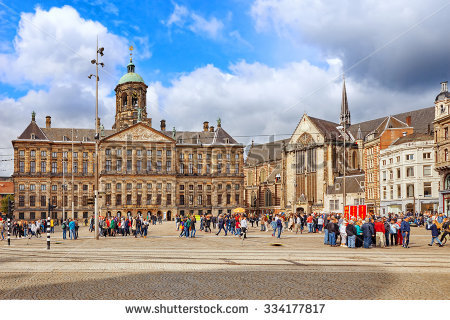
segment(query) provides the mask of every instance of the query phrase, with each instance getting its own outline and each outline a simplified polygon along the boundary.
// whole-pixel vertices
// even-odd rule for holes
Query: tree
[[[8,213],[8,200],[14,201],[14,195],[7,195],[1,200],[0,207],[1,212],[6,213],[4,214]]]

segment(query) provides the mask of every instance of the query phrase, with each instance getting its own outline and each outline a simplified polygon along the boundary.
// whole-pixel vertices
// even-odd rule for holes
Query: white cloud
[[[51,115],[54,127],[77,127],[86,128],[93,127],[95,114],[95,82],[86,77],[91,73],[95,73],[95,68],[90,62],[95,56],[97,34],[99,38],[99,45],[105,47],[105,54],[101,59],[105,64],[104,70],[100,69],[99,96],[99,115],[107,127],[112,125],[114,119],[115,105],[114,97],[110,96],[120,76],[124,72],[128,48],[126,40],[111,33],[100,23],[81,18],[77,11],[71,7],[65,6],[61,8],[53,8],[47,11],[39,8],[33,13],[22,13],[12,53],[0,54],[0,81],[13,86],[24,88],[32,88],[23,97],[15,99],[2,95],[0,99],[0,108],[2,117],[0,117],[0,148],[11,147],[10,141],[20,135],[31,120],[31,111],[36,111],[39,125],[44,126],[45,115]],[[3,167],[9,163],[2,163],[0,167],[0,175],[5,174]]]
[[[223,22],[215,17],[207,18],[199,14],[188,9],[187,7],[174,3],[174,10],[165,24],[169,27],[176,26],[180,28],[186,28],[192,32],[196,34],[202,35],[214,39],[220,38],[224,26]]]
[[[127,43],[125,39],[111,33],[100,23],[81,18],[75,9],[68,6],[60,8],[53,8],[48,11],[38,8],[35,13],[22,13],[17,34],[14,41],[14,53],[0,55],[0,81],[11,84],[30,83],[36,85],[68,84],[76,82],[86,82],[86,76],[93,72],[93,66],[88,62],[95,57],[96,39],[98,34],[100,46],[107,48],[114,48],[114,50],[105,50],[105,55],[102,59],[106,66],[107,74],[101,80],[113,79],[117,77],[115,70],[117,66],[122,64],[127,53]]]
[[[179,5],[175,3],[174,6],[174,10],[173,12],[166,23],[167,26],[170,26],[174,24],[180,26],[184,25],[185,20],[189,15],[189,10],[184,6]]]
[[[189,28],[192,32],[200,34],[204,34],[211,38],[217,38],[220,34],[224,26],[221,21],[214,17],[210,18],[209,20],[197,14],[193,13],[192,12],[191,17],[193,21]]]
[[[230,134],[235,135],[240,142],[246,143],[250,141],[252,136],[263,134],[291,134],[302,114],[306,112],[312,116],[338,122],[342,85],[339,75],[342,71],[342,62],[338,58],[328,60],[328,67],[323,70],[305,61],[291,63],[279,68],[272,68],[260,63],[251,63],[241,62],[230,66],[228,72],[224,72],[212,65],[208,65],[177,77],[172,82],[170,86],[165,87],[158,83],[150,84],[154,89],[153,100],[160,117],[166,119],[168,127],[176,126],[178,130],[201,130],[203,121],[210,121],[211,125],[216,125],[215,120],[221,116],[223,126]],[[403,93],[394,91],[381,87],[370,81],[362,82],[347,78],[347,88],[351,113],[354,122],[362,121],[432,105],[436,89],[429,92]],[[150,113],[156,126],[159,119],[153,108]],[[277,140],[288,136],[276,136]],[[267,138],[255,137],[260,141]]]
[[[450,64],[448,57],[450,42],[444,40],[448,35],[446,17],[450,9],[448,1],[442,0],[423,1],[419,0],[397,1],[388,2],[369,0],[353,1],[349,0],[337,1],[307,0],[254,0],[251,10],[256,29],[261,32],[274,32],[287,41],[301,45],[306,43],[315,47],[325,57],[340,57],[344,62],[344,67],[348,68],[373,53],[369,58],[350,72],[361,79],[372,78],[387,86],[399,89],[429,86],[444,80],[443,76],[449,76]]]

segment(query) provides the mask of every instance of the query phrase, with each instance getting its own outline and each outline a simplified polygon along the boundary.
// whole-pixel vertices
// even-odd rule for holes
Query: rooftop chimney
[[[203,130],[204,132],[208,132],[209,128],[209,123],[210,122],[207,121],[203,122]]]
[[[209,129],[210,132],[214,132],[214,126],[210,126]]]
[[[410,128],[411,126],[411,116],[407,116],[406,119],[406,123]]]
[[[166,129],[166,121],[164,120],[162,120],[161,119],[160,124],[161,131],[165,131]]]
[[[448,82],[446,81],[442,82],[441,83],[441,92],[448,92],[448,88],[447,86]]]
[[[46,128],[51,128],[51,116],[46,116]]]

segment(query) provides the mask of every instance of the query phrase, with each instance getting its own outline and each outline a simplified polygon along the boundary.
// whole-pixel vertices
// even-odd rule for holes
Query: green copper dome
[[[131,62],[130,62],[127,67],[128,72],[120,78],[118,84],[121,84],[129,82],[140,82],[144,83],[144,81],[142,77],[138,74],[134,72],[135,68],[135,65]]]

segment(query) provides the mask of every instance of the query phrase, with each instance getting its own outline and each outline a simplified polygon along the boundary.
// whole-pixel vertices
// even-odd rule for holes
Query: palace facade
[[[244,169],[243,146],[225,131],[219,118],[216,129],[205,120],[202,131],[188,131],[166,130],[165,120],[161,120],[160,129],[152,128],[152,119],[148,116],[146,98],[147,86],[141,76],[135,72],[135,66],[130,58],[126,73],[116,87],[116,109],[115,122],[111,130],[101,129],[99,140],[99,201],[100,215],[112,216],[156,214],[170,220],[176,215],[209,213],[213,214],[226,213],[243,204],[244,194]],[[31,122],[19,137],[12,141],[14,152],[14,191],[16,202],[15,217],[21,219],[37,219],[46,217],[49,202],[57,207],[51,212],[52,218],[72,217],[80,220],[89,217],[95,212],[89,200],[94,197],[95,169],[95,129],[53,128],[51,117],[47,115],[45,127],[38,127],[34,111]]]

